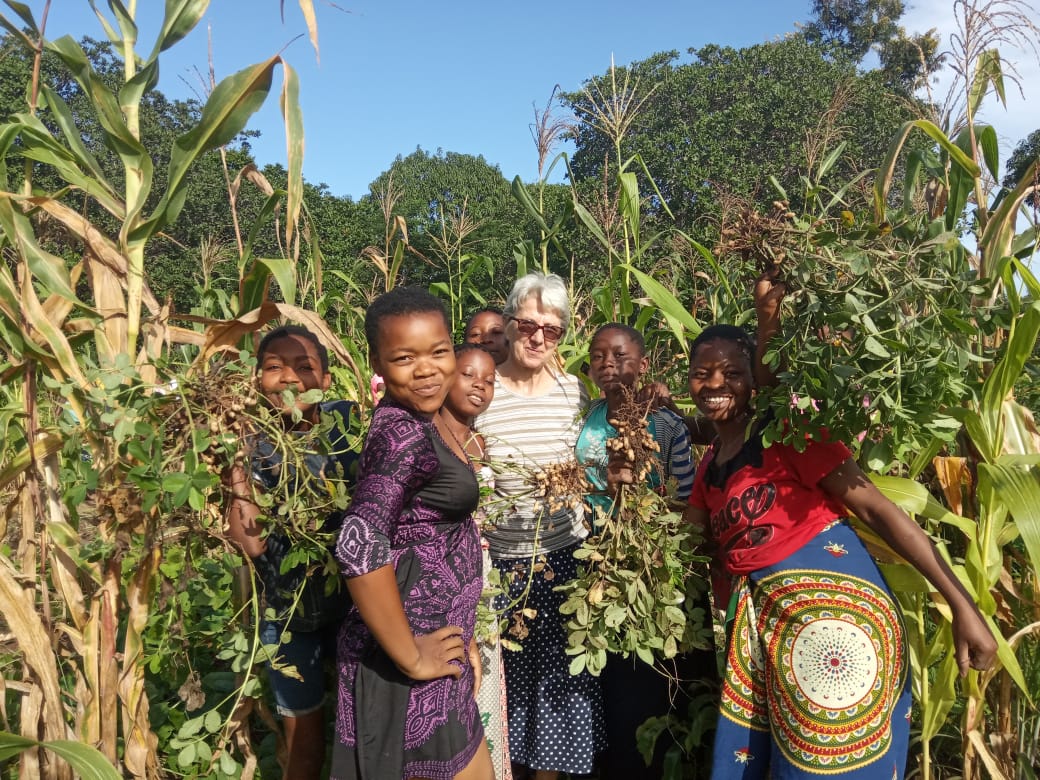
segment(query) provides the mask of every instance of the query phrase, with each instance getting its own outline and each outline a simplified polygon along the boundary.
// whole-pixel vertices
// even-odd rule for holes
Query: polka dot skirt
[[[510,756],[513,762],[534,769],[586,774],[592,772],[594,756],[607,746],[600,681],[586,672],[576,676],[569,674],[570,657],[565,654],[566,636],[563,616],[558,612],[564,596],[553,587],[576,576],[576,562],[572,555],[576,545],[547,554],[544,569],[534,573],[526,603],[512,608],[518,610],[525,606],[537,611],[535,618],[524,620],[529,633],[523,639],[508,633],[508,638],[522,644],[522,651],[502,650],[506,677]],[[500,559],[493,562],[504,575],[513,575],[510,590],[510,601],[520,596],[526,585],[530,559]]]

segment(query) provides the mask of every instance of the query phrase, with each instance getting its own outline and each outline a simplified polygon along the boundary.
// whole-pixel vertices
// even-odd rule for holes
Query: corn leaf
[[[999,147],[997,135],[995,129],[989,125],[982,125],[978,130],[977,142],[982,151],[984,161],[988,170],[995,180],[1000,180],[999,167]]]
[[[61,96],[45,83],[41,88],[41,93],[58,128],[61,132],[72,153],[72,157],[77,164],[85,168],[101,188],[113,198],[118,199],[117,192],[108,181],[98,161],[83,142],[81,133],[76,125],[71,111]],[[112,213],[121,218],[121,209]]]
[[[266,100],[272,83],[274,68],[283,62],[279,55],[264,62],[250,66],[222,80],[214,89],[205,105],[198,125],[175,141],[170,158],[167,189],[151,216],[130,234],[132,239],[139,240],[149,237],[166,225],[175,221],[183,204],[186,176],[193,163],[204,153],[227,144],[243,130],[248,120]]]
[[[927,741],[933,738],[946,724],[947,717],[956,699],[956,689],[955,682],[959,672],[956,662],[956,658],[951,646],[936,669],[934,678],[929,686],[930,693],[927,706],[922,708],[921,717],[921,740]]]
[[[0,611],[8,628],[16,638],[21,658],[30,669],[41,690],[43,701],[42,725],[44,737],[48,739],[63,739],[67,736],[58,677],[58,663],[51,646],[51,638],[42,621],[17,578],[18,574],[6,556],[0,556]]]
[[[317,20],[312,0],[298,0],[301,11],[303,13],[307,27],[310,41],[315,51],[316,59],[320,64],[320,55]],[[284,13],[284,0],[282,0],[283,11]]]
[[[31,465],[34,461],[39,460],[46,456],[60,451],[63,445],[62,437],[58,434],[50,433],[42,436],[33,443],[31,448],[26,448],[6,461],[3,468],[0,472],[0,490],[6,489],[12,482],[23,474]]]
[[[57,54],[71,72],[74,78],[90,99],[102,128],[105,143],[117,153],[121,159],[128,176],[134,176],[138,181],[134,201],[126,204],[126,220],[131,220],[140,212],[151,190],[153,164],[150,155],[126,125],[123,111],[116,98],[93,68],[81,46],[70,36],[64,36],[56,41],[47,43],[47,48]]]
[[[159,78],[159,65],[158,60],[152,60],[143,67],[129,80],[121,87],[118,93],[119,105],[124,112],[138,107],[144,94],[152,89],[157,85]]]
[[[27,5],[16,0],[4,0],[5,4],[21,18],[22,24],[37,38],[41,37],[31,10]],[[0,14],[0,24],[31,50],[35,49],[35,42],[27,36],[19,26],[13,24],[4,16]]]
[[[631,172],[623,172],[618,176],[620,188],[620,211],[626,221],[634,243],[637,247],[639,244],[640,208],[641,204],[637,179],[635,174]]]
[[[879,224],[885,220],[885,207],[900,153],[910,132],[915,129],[919,129],[935,141],[949,156],[951,161],[966,171],[971,177],[980,176],[980,168],[934,124],[926,120],[919,119],[905,122],[895,137],[884,160],[878,170],[874,191],[875,219]]]
[[[979,248],[984,251],[985,255],[995,261],[1009,254],[1012,243],[1015,237],[1015,227],[1019,207],[1032,192],[1035,179],[1040,164],[1040,160],[1034,160],[1026,169],[1013,189],[1002,200],[997,208],[993,211],[978,243]]]
[[[515,176],[511,185],[511,191],[513,196],[524,208],[527,213],[535,222],[541,232],[546,234],[550,232],[549,228],[531,195],[528,189],[519,176]]]
[[[972,520],[955,514],[942,505],[922,484],[907,478],[890,476],[870,475],[870,479],[883,495],[911,515],[918,515],[934,521],[954,526],[969,536],[974,535],[976,524]]]
[[[979,464],[979,483],[988,482],[996,499],[1008,508],[1025,546],[1035,572],[1040,572],[1040,466],[1006,465],[1002,457],[996,464]]]
[[[71,286],[68,271],[62,259],[42,249],[37,242],[32,224],[22,211],[14,205],[14,196],[10,193],[0,192],[0,227],[25,261],[31,273],[46,289],[48,293],[60,295],[72,301],[78,300]]]
[[[1003,405],[1017,380],[1022,374],[1026,361],[1031,358],[1040,330],[1040,301],[1035,301],[1025,309],[1021,317],[1013,323],[1003,356],[983,385],[979,410],[980,420],[992,446],[998,452],[1003,447],[1004,429]]]
[[[122,776],[105,758],[96,748],[81,742],[66,740],[55,740],[41,742],[0,730],[0,761],[6,761],[30,748],[41,747],[52,752],[68,762],[78,777],[84,780],[121,780]]]
[[[283,62],[283,86],[280,100],[280,104],[285,126],[288,165],[285,240],[286,248],[292,245],[293,234],[299,220],[303,196],[303,177],[302,172],[304,152],[304,130],[299,98],[299,80],[296,72],[287,62]]]
[[[159,53],[166,50],[185,37],[197,25],[209,6],[209,0],[166,0],[163,23],[156,41],[155,47],[149,59],[155,59]]]
[[[1006,98],[999,50],[991,49],[981,53],[977,59],[975,71],[969,90],[967,108],[968,118],[974,117],[986,94],[990,85],[992,85],[1000,101],[1006,105]]]

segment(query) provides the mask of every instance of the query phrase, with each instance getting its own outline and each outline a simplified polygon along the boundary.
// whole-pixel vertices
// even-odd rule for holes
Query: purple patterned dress
[[[474,633],[476,606],[482,591],[481,551],[477,527],[472,516],[480,495],[472,468],[455,456],[439,437],[429,421],[385,398],[376,409],[361,457],[356,488],[335,552],[346,577],[362,575],[389,564],[394,566],[406,616],[415,634],[426,634],[450,624],[461,626],[467,647]],[[332,779],[415,777],[449,780],[468,765],[484,736],[473,692],[473,671],[467,663],[459,680],[448,677],[418,683],[401,674],[375,641],[355,607],[350,608],[340,630],[338,648],[338,703]]]

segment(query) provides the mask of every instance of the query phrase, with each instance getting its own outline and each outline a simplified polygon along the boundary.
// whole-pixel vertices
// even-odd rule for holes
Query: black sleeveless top
[[[445,522],[459,522],[468,518],[477,508],[479,501],[479,488],[474,471],[468,462],[463,462],[443,441],[434,428],[431,432],[431,438],[439,463],[439,468],[436,474],[418,491],[417,495],[424,504],[443,513]]]

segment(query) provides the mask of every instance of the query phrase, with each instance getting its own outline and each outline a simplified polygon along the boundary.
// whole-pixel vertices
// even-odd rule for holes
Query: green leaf
[[[13,0],[4,0],[4,3],[16,14],[35,37],[39,38],[40,34],[39,30],[31,10],[27,4]],[[24,37],[24,33],[18,28],[12,25],[8,26],[4,17],[0,18],[4,18],[5,22],[4,26],[19,36]],[[30,41],[30,48],[34,48],[34,44]]]
[[[989,483],[994,497],[1009,510],[1031,561],[1034,569],[1040,572],[1040,466],[1006,465],[1002,457],[996,464],[979,464],[980,488],[984,481]]]
[[[544,233],[550,233],[549,228],[526,186],[519,176],[515,176],[511,185],[511,192],[513,196],[524,208],[527,213],[536,223],[540,231]]]
[[[870,479],[882,494],[909,514],[919,516],[956,527],[968,535],[974,533],[976,525],[972,520],[955,514],[945,507],[929,492],[925,486],[914,480],[902,477],[870,475]]]
[[[121,109],[125,112],[129,109],[137,109],[144,94],[153,89],[157,85],[159,77],[159,65],[158,60],[152,60],[141,69],[119,89],[118,99]]]
[[[177,756],[177,764],[183,768],[186,768],[190,766],[194,763],[196,756],[196,742],[193,741],[184,746],[179,752]]]
[[[875,183],[874,201],[875,219],[878,225],[885,221],[887,198],[899,157],[907,138],[912,130],[919,129],[935,141],[950,157],[951,161],[965,170],[973,177],[979,176],[981,172],[977,165],[934,124],[926,120],[920,119],[905,122],[895,137],[883,162],[879,168]]]
[[[925,741],[929,740],[937,734],[941,728],[945,727],[947,718],[956,698],[956,689],[955,685],[959,672],[956,662],[955,654],[951,651],[946,653],[935,672],[932,680],[929,685],[929,695],[926,707],[922,707],[921,718],[921,739]]]
[[[988,170],[995,180],[1000,180],[999,167],[999,145],[996,131],[992,126],[986,125],[977,128],[977,141],[982,151],[984,160]]]
[[[635,246],[639,247],[640,209],[641,204],[637,176],[631,172],[622,172],[618,177],[620,188],[620,213],[626,221]]]
[[[265,268],[279,285],[284,302],[291,305],[295,305],[296,287],[296,265],[294,261],[288,258],[264,258],[256,260],[257,264]]]
[[[573,658],[569,666],[569,673],[572,675],[582,674],[580,673],[585,670],[588,657],[588,653],[582,652]]]
[[[837,146],[820,164],[816,177],[817,181],[821,181],[829,173],[831,169],[840,158],[847,146],[848,141],[842,141]]]
[[[75,79],[91,101],[103,131],[105,143],[118,154],[128,174],[137,180],[135,201],[126,204],[127,220],[131,219],[139,213],[150,193],[153,173],[153,165],[150,155],[128,128],[121,107],[116,98],[93,68],[81,46],[70,36],[65,36],[56,41],[47,43],[47,48],[56,53],[72,73]]]
[[[41,248],[37,242],[32,224],[20,208],[16,207],[10,195],[6,193],[0,193],[0,227],[8,240],[25,260],[31,273],[45,288],[47,292],[58,295],[72,302],[79,302],[72,288],[68,270],[63,260]]]
[[[969,119],[975,116],[988,90],[988,86],[992,85],[1000,100],[1006,107],[1006,97],[999,51],[995,49],[990,49],[981,53],[976,62],[975,72],[970,86],[967,104],[967,111]]]
[[[287,150],[287,194],[285,228],[285,244],[287,249],[292,246],[293,234],[299,220],[303,198],[303,181],[304,133],[303,121],[299,98],[299,80],[295,70],[287,62],[283,62],[283,86],[280,98],[280,106],[284,121]]]
[[[274,68],[284,61],[279,55],[264,62],[250,66],[222,80],[215,88],[204,106],[199,124],[176,140],[170,156],[167,191],[149,218],[131,234],[133,239],[140,240],[149,237],[166,225],[176,220],[182,205],[187,173],[199,156],[228,143],[243,130],[248,120],[266,100],[272,83]]]
[[[61,132],[72,153],[72,158],[89,172],[95,181],[114,199],[118,198],[116,191],[108,181],[99,163],[83,141],[82,135],[68,106],[58,93],[48,85],[42,84],[41,93],[56,125]],[[46,133],[46,128],[36,117],[32,118],[40,124],[41,129]],[[118,212],[112,212],[119,216]]]
[[[165,474],[162,479],[162,489],[166,492],[175,493],[190,485],[191,480],[188,474],[177,472]]]
[[[67,740],[57,740],[46,742],[39,742],[0,730],[0,761],[6,761],[16,756],[26,749],[39,746],[56,754],[68,762],[77,777],[86,780],[119,780],[122,776],[97,749],[84,743]]]
[[[673,323],[672,330],[683,346],[689,337],[698,335],[702,329],[700,325],[686,309],[684,305],[663,285],[654,278],[632,266],[624,266],[636,279],[643,290],[666,317],[670,318]]]
[[[214,709],[206,713],[203,720],[203,724],[206,731],[212,734],[219,732],[223,724],[223,719],[218,710]]]
[[[1003,404],[1018,379],[1022,374],[1026,361],[1030,359],[1040,333],[1040,301],[1034,301],[1012,325],[1004,354],[984,383],[980,400],[979,415],[981,424],[987,438],[986,449],[981,452],[987,461],[994,462],[1003,446],[1004,434]]]
[[[891,356],[887,349],[874,337],[868,335],[864,341],[864,346],[867,351],[876,356],[885,359],[891,358]]]
[[[221,771],[230,776],[233,776],[238,768],[238,764],[228,750],[224,750],[220,755],[219,763]]]
[[[185,37],[197,24],[209,6],[209,0],[166,0],[164,17],[162,27],[157,38],[153,51],[149,59],[155,59],[160,52],[164,51]]]

